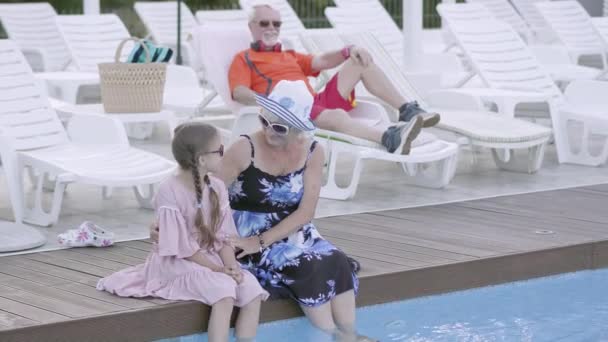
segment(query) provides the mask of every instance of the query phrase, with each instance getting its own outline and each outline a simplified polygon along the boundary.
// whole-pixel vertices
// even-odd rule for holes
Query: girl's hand
[[[240,259],[248,255],[254,254],[260,252],[260,243],[258,237],[254,236],[255,237],[241,238],[233,238],[232,246],[236,249],[241,249],[240,253],[236,257]]]
[[[223,272],[231,277],[239,284],[243,281],[243,276],[241,268],[237,265],[233,265],[231,266],[224,266],[223,271]]]

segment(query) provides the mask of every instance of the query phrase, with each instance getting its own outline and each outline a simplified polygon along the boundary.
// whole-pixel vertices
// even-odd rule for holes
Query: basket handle
[[[130,37],[122,40],[118,46],[115,55],[115,61],[116,63],[120,62],[120,58],[124,45],[129,41],[133,41],[140,44],[144,49],[146,56],[146,63],[150,63],[151,61],[151,57],[150,52],[147,46],[142,39],[140,39],[136,37]]]

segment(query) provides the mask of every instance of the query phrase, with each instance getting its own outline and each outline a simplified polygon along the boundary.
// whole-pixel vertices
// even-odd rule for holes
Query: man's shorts
[[[355,90],[353,89],[348,99],[344,99],[338,91],[338,76],[337,72],[327,84],[324,90],[316,95],[314,99],[310,117],[314,121],[321,113],[321,112],[327,109],[342,109],[348,112],[354,108],[355,104]]]

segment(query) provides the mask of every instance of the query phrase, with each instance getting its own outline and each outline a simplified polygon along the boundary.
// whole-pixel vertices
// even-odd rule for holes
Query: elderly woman
[[[234,245],[240,253],[236,255],[246,267],[254,273],[264,288],[275,298],[290,297],[298,303],[314,326],[333,333],[337,328],[339,333],[348,340],[354,340],[355,299],[358,283],[354,270],[345,254],[321,236],[312,222],[319,197],[324,159],[323,148],[306,133],[315,129],[309,118],[313,100],[303,81],[280,81],[268,97],[256,95],[256,100],[262,108],[259,118],[263,129],[249,136],[244,136],[231,145],[224,158],[220,177],[229,185],[229,195],[235,221],[240,238],[234,238]]]

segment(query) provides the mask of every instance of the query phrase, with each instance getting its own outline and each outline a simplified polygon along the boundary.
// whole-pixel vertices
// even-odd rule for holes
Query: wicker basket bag
[[[119,45],[115,54],[115,62],[111,63],[101,63],[98,65],[100,76],[101,97],[105,112],[110,113],[127,113],[160,112],[163,102],[164,86],[166,78],[166,63],[150,63],[151,59],[151,55],[149,50],[142,40],[132,37],[123,40]],[[124,63],[119,61],[124,44],[129,41],[135,41],[143,46],[146,54],[146,63]]]

